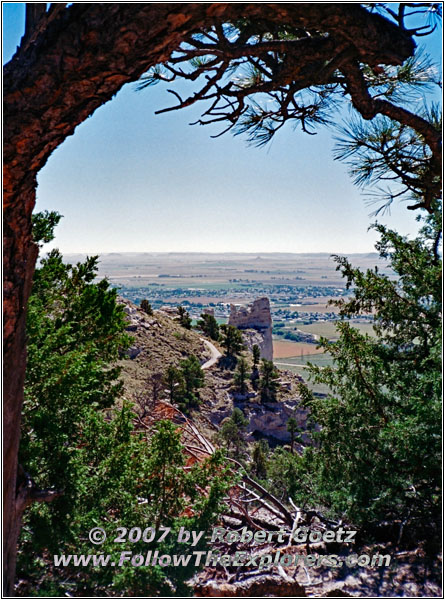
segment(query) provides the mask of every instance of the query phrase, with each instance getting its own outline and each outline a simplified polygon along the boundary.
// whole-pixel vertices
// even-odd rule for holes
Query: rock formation
[[[255,438],[258,434],[262,437],[278,440],[282,443],[289,443],[291,439],[287,426],[288,422],[291,417],[295,418],[298,426],[305,430],[308,428],[307,419],[310,412],[301,407],[300,398],[296,397],[280,403],[264,405],[260,403],[253,403],[237,404],[238,407],[242,409],[249,422],[247,429],[248,433]],[[310,443],[309,436],[305,433],[301,438],[306,445]],[[299,443],[296,447],[300,447]]]
[[[255,343],[260,347],[261,357],[273,361],[272,327],[272,323],[269,300],[266,296],[255,300],[251,305],[238,307],[232,304],[230,306],[230,315],[228,324],[236,327],[242,331],[247,345],[250,351]]]
[[[240,408],[248,421],[247,428],[247,438],[249,442],[262,437],[267,438],[273,446],[278,442],[289,443],[291,439],[287,426],[288,422],[291,417],[295,418],[299,427],[306,431],[309,426],[307,422],[309,411],[301,406],[301,401],[294,388],[285,400],[273,403],[263,404],[254,392],[243,398],[233,394],[224,405],[215,410],[210,411],[207,416],[210,422],[219,428],[226,418],[230,417],[235,407]],[[307,433],[303,433],[302,439],[305,444],[309,444],[310,440]],[[298,443],[295,448],[303,448]]]

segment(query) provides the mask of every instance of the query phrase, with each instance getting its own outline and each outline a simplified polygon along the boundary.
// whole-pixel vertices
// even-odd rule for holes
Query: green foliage
[[[183,410],[188,411],[191,407],[195,407],[199,406],[199,396],[197,392],[204,384],[204,373],[197,357],[193,355],[186,359],[182,360],[179,365],[184,385],[182,397],[178,401],[179,407]]]
[[[219,439],[224,443],[225,443],[228,450],[232,450],[234,456],[239,457],[246,445],[245,436],[245,431],[248,425],[248,421],[241,410],[236,407],[233,411],[231,416],[223,421],[221,428],[218,435]]]
[[[186,329],[190,330],[191,326],[192,320],[188,312],[185,308],[181,306],[177,306],[178,314],[179,315],[178,319],[181,325]]]
[[[425,143],[423,136],[410,127],[385,117],[381,116],[368,122],[355,117],[339,130],[335,152],[335,158],[346,162],[355,184],[363,188],[369,187],[368,204],[381,203],[374,215],[388,210],[395,198],[405,201],[422,202],[430,208],[436,198],[440,198],[441,188],[441,176],[434,173],[431,150]],[[430,107],[424,107],[419,115],[439,133],[442,128],[441,112],[439,106],[434,104]]]
[[[437,66],[429,55],[425,53],[424,47],[419,47],[414,56],[410,57],[401,65],[396,67],[387,65],[376,68],[371,68],[368,66],[363,66],[363,71],[369,84],[376,93],[390,101],[400,103],[411,103],[418,99],[423,92],[433,88],[435,85],[440,86],[440,81],[439,70]]]
[[[252,467],[251,465],[252,474],[258,478],[258,479],[263,480],[267,477],[267,467],[268,461],[269,447],[267,441],[262,439],[254,444],[252,452]]]
[[[289,432],[291,436],[291,451],[293,454],[294,450],[294,446],[296,438],[297,433],[300,429],[296,420],[295,417],[290,417],[288,420],[287,425],[287,429]]]
[[[267,466],[267,472],[268,486],[279,499],[286,501],[290,498],[302,501],[302,479],[303,475],[301,467],[301,458],[296,454],[288,452],[285,448],[280,447],[275,449],[271,456]],[[316,497],[308,498],[309,503],[313,506],[316,501]]]
[[[310,92],[305,94],[305,102],[310,105],[310,109],[304,108],[294,110],[292,116],[283,111],[279,101],[275,97],[276,104],[273,109],[251,98],[250,105],[238,121],[233,130],[234,135],[245,135],[249,144],[258,147],[267,145],[278,131],[283,127],[288,119],[301,119],[303,131],[307,133],[313,133],[317,126],[331,124],[330,116],[336,104],[335,96],[328,97],[327,93]],[[255,74],[251,72],[250,77],[243,78],[241,84],[244,88],[253,88]]]
[[[62,466],[55,483],[63,486],[63,495],[49,504],[34,504],[25,514],[22,541],[19,552],[19,574],[28,577],[42,577],[42,568],[45,564],[42,558],[32,561],[30,557],[42,557],[48,552],[52,554],[68,552],[78,553],[93,551],[84,542],[86,532],[113,512],[113,524],[120,525],[120,519],[132,518],[140,473],[139,469],[144,458],[145,444],[140,444],[139,439],[130,435],[133,415],[127,405],[107,423],[100,412],[92,407],[87,407],[78,422],[72,422],[71,427],[77,441],[66,441],[65,449],[71,456],[70,462]],[[36,474],[35,481],[40,482],[47,473]],[[88,573],[80,573],[76,575],[81,581]],[[48,452],[48,463],[52,463],[54,457]],[[79,581],[73,585],[81,587],[87,583]],[[98,582],[95,575],[91,574],[92,582]],[[49,436],[40,441],[45,446]],[[100,578],[101,583],[112,582]],[[44,468],[40,459],[38,468]],[[60,579],[58,573],[54,579]],[[39,439],[36,433],[35,442]]]
[[[397,277],[384,275],[376,268],[365,273],[353,267],[347,259],[337,257],[338,268],[347,280],[347,287],[355,286],[352,298],[336,301],[342,316],[348,318],[365,312],[373,315],[376,339],[363,335],[346,322],[338,324],[339,340],[332,344],[322,339],[322,346],[333,356],[333,367],[311,367],[311,380],[330,386],[331,392],[327,398],[317,398],[306,388],[302,388],[305,406],[311,410],[312,419],[321,427],[316,436],[316,448],[305,453],[306,470],[311,474],[311,495],[359,523],[372,519],[399,518],[417,520],[427,526],[428,519],[438,519],[441,454],[441,261],[437,250],[440,237],[440,213],[428,217],[418,238],[410,240],[380,225],[374,226],[382,237],[376,246],[382,258],[387,259]]]
[[[233,379],[234,383],[238,390],[241,394],[245,394],[247,391],[247,386],[246,382],[248,378],[248,365],[247,361],[243,358],[238,360],[237,367]]]
[[[51,242],[54,238],[54,229],[57,225],[62,217],[63,216],[54,211],[44,211],[40,213],[36,213],[32,215],[32,234],[34,242],[41,245]]]
[[[220,328],[222,333],[222,337],[221,344],[225,347],[226,351],[226,355],[229,357],[234,357],[240,353],[244,348],[244,344],[241,332],[235,327],[231,325],[227,325],[223,324]]]
[[[185,384],[183,375],[181,370],[171,364],[167,369],[164,378],[164,382],[168,389],[170,403],[175,403],[177,399],[182,397],[184,393]]]
[[[265,402],[276,401],[277,397],[279,374],[272,361],[271,362],[263,358],[261,362],[259,387],[261,391],[261,399]]]
[[[48,570],[41,558],[33,561],[29,558],[44,554],[47,547],[52,554],[66,554],[97,553],[110,554],[117,563],[122,552],[127,550],[145,556],[149,550],[158,550],[161,555],[167,553],[184,553],[185,546],[176,542],[178,530],[182,526],[189,530],[208,531],[223,507],[223,498],[232,481],[221,454],[217,453],[205,461],[194,465],[188,470],[184,469],[186,458],[177,428],[170,421],[160,421],[149,444],[139,435],[134,435],[132,421],[134,414],[125,406],[108,424],[98,412],[92,417],[82,439],[82,455],[84,470],[78,480],[81,494],[78,506],[71,508],[70,536],[61,536],[59,531],[48,528],[48,513],[54,510],[54,505],[33,505],[26,518],[19,558],[19,574],[42,580],[47,578],[59,592],[104,596],[112,590],[141,595],[171,594],[172,588],[178,590],[178,595],[189,595],[184,581],[196,571],[192,563],[187,567],[133,567],[129,561],[123,567],[95,569],[89,566],[81,569],[72,566]],[[115,543],[117,527],[139,527],[143,531],[148,527],[171,527],[172,531],[164,542]],[[107,531],[107,541],[99,547],[92,547],[85,535],[91,528],[99,525]],[[206,547],[203,542],[199,549]]]
[[[253,365],[255,369],[258,367],[260,359],[260,349],[258,345],[256,343],[252,348],[253,361]]]
[[[209,458],[200,463],[196,463],[188,469],[184,469],[186,458],[180,439],[180,433],[171,421],[160,421],[150,441],[145,469],[139,477],[141,484],[137,495],[147,501],[141,505],[141,528],[148,525],[169,527],[173,530],[163,543],[142,543],[130,549],[145,555],[148,549],[159,550],[160,554],[179,554],[186,553],[186,546],[177,542],[177,534],[181,525],[189,530],[208,531],[224,507],[223,499],[232,483],[233,478],[224,464],[223,454],[217,452]],[[192,563],[186,567],[172,567],[158,568],[159,574],[150,587],[155,594],[162,592],[171,596],[171,586],[175,587],[178,595],[190,593],[184,582],[197,570]],[[139,573],[140,569],[129,568],[127,586],[134,593],[137,589],[141,595],[148,595]],[[149,584],[153,568],[147,567],[145,576]],[[205,549],[206,541],[202,540],[196,549]],[[141,477],[144,472],[149,476]]]
[[[220,336],[218,323],[214,316],[209,314],[203,313],[201,316],[201,320],[199,320],[197,324],[199,328],[203,331],[203,333],[209,337],[213,340],[218,341]]]
[[[244,414],[242,410],[236,407],[234,409],[230,418],[240,429],[244,429],[248,426],[248,421]]]
[[[255,344],[252,348],[253,360],[253,364],[252,371],[250,376],[253,388],[257,391],[258,386],[259,376],[260,378],[258,366],[260,361],[260,357],[261,355],[259,346]]]
[[[193,407],[199,407],[199,396],[197,392],[204,384],[204,373],[197,357],[193,355],[179,362],[179,368],[172,365],[168,367],[164,375],[164,382],[168,389],[170,402],[177,404],[182,411],[187,412]]]
[[[153,311],[152,307],[150,303],[147,299],[143,299],[140,304],[140,306],[141,310],[145,312],[148,315],[153,315]]]
[[[120,370],[109,365],[118,358],[119,352],[129,343],[125,331],[124,309],[116,303],[116,291],[108,289],[108,282],[104,280],[93,284],[97,268],[97,258],[93,257],[75,266],[65,265],[59,252],[54,249],[41,263],[41,267],[36,270],[28,310],[27,330],[28,338],[28,364],[26,376],[20,461],[39,487],[64,489],[63,510],[69,515],[70,503],[78,500],[78,453],[73,451],[82,435],[81,424],[90,419],[92,411],[111,407],[121,391],[121,384],[116,381]],[[63,527],[65,522],[54,510],[54,527]]]
[[[189,506],[196,513],[193,520],[202,521],[202,526],[207,526],[209,520],[213,520],[220,508],[214,504],[210,506],[209,502],[214,500],[200,498],[202,494],[197,487],[202,485],[204,489],[211,484],[210,471],[214,477],[222,464],[222,455],[216,455],[203,464],[197,464],[190,470],[184,470],[186,457],[180,438],[180,433],[171,421],[162,421],[157,425],[157,430],[150,441],[146,470],[149,476],[141,488],[141,493],[149,502],[148,511],[156,527],[163,526],[173,526],[178,517]],[[224,480],[212,482],[219,486]],[[206,468],[211,468],[206,474]]]
[[[124,331],[126,325],[123,307],[116,303],[116,291],[108,289],[107,281],[95,282],[98,260],[94,257],[76,265],[65,265],[59,252],[54,250],[44,259],[35,273],[28,313],[28,360],[20,453],[20,463],[36,487],[60,492],[50,503],[33,503],[24,514],[18,557],[18,574],[34,594],[91,596],[171,594],[176,587],[179,595],[186,593],[184,581],[194,572],[193,564],[186,568],[135,567],[128,563],[122,568],[68,567],[56,567],[51,563],[53,554],[111,554],[117,562],[123,549],[145,555],[151,548],[182,553],[185,547],[175,543],[175,534],[181,525],[190,529],[207,530],[221,510],[230,479],[221,454],[215,453],[211,458],[184,470],[186,458],[176,426],[169,422],[161,422],[150,441],[134,430],[134,412],[125,401],[120,409],[114,408],[122,387],[117,380],[118,369],[111,366],[129,341]],[[142,542],[130,545],[114,542],[118,527],[145,527],[158,525],[172,527],[172,535],[163,545]],[[88,541],[88,530],[101,525],[107,532],[107,539],[100,549]],[[184,372],[190,373],[189,389],[195,389],[199,381],[193,360],[184,366]],[[45,223],[36,219],[46,239],[51,239],[54,219]]]

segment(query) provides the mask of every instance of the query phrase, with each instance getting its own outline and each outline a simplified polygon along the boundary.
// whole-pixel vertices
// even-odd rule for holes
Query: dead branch
[[[258,491],[261,495],[272,503],[275,507],[279,509],[280,514],[280,518],[284,518],[285,522],[290,526],[292,526],[294,520],[291,514],[281,502],[274,496],[266,490],[259,484],[244,473],[242,477],[244,481]],[[228,458],[229,461],[234,463],[242,470],[244,470],[242,466],[239,462],[232,458]]]

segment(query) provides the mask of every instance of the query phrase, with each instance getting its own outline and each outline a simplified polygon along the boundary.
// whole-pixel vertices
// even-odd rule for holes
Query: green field
[[[331,339],[338,339],[339,335],[335,328],[336,322],[323,322],[313,323],[309,325],[299,325],[298,327],[302,332],[311,333]],[[357,329],[362,333],[375,337],[375,334],[372,327],[372,323],[350,322],[351,326]]]
[[[312,391],[319,393],[328,393],[328,388],[321,384],[315,384],[308,381],[308,372],[304,365],[311,363],[320,366],[329,366],[333,364],[331,356],[325,353],[322,354],[308,355],[300,357],[276,359],[274,363],[279,369],[286,370],[296,373],[302,377]]]

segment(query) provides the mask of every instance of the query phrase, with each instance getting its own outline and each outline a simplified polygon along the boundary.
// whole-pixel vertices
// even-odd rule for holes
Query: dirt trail
[[[204,363],[201,367],[204,370],[209,368],[215,364],[222,355],[222,354],[212,343],[207,340],[203,339],[205,338],[200,338],[211,352],[211,358]]]

